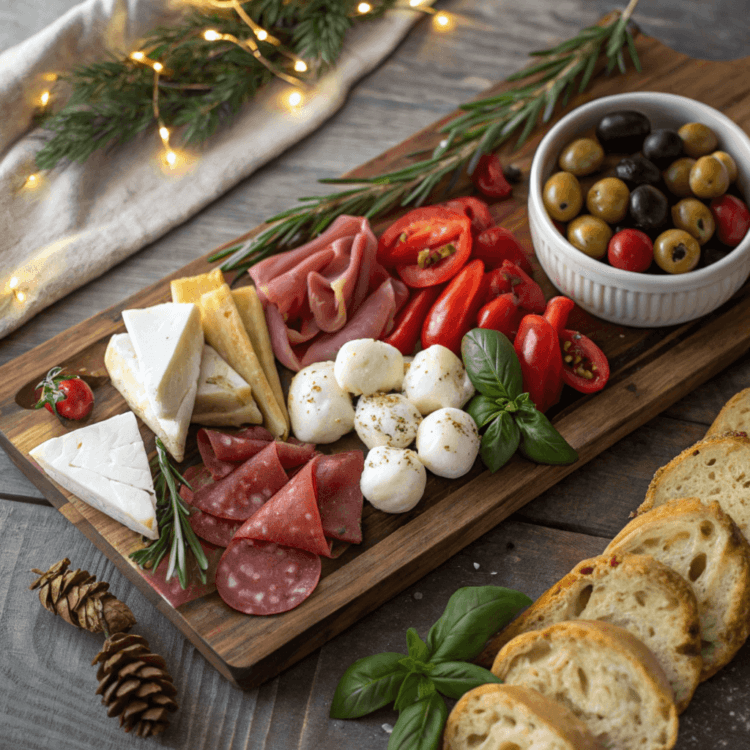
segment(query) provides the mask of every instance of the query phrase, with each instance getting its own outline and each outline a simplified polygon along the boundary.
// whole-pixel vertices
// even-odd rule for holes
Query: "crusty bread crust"
[[[717,435],[731,431],[742,431],[750,433],[750,388],[741,391],[728,400],[719,413],[707,432],[706,437]]]
[[[540,629],[565,620],[601,620],[623,627],[637,637],[653,652],[665,673],[674,692],[678,712],[682,712],[688,705],[699,682],[702,669],[700,623],[697,601],[690,584],[677,572],[648,555],[613,553],[585,560],[546,592],[512,623],[492,638],[477,661],[488,669],[499,650],[507,643],[521,633]]]
[[[717,501],[705,506],[697,497],[673,500],[633,519],[611,542],[604,553],[627,552],[652,555],[677,571],[691,583],[698,602],[703,642],[703,668],[701,680],[707,679],[728,663],[750,634],[750,547],[732,519],[723,512]]]
[[[521,634],[504,646],[495,659],[492,672],[509,684],[530,687],[561,702],[585,723],[600,744],[619,750],[669,750],[676,742],[678,725],[677,712],[666,676],[653,655],[639,640],[622,628],[608,623],[577,620],[557,623],[541,630]]]
[[[469,750],[480,747],[490,750],[499,746],[504,742],[519,750],[544,747],[548,750],[601,750],[602,746],[598,743],[582,721],[558,702],[534,690],[521,686],[486,684],[466,692],[452,710],[447,720],[443,737],[443,750]]]

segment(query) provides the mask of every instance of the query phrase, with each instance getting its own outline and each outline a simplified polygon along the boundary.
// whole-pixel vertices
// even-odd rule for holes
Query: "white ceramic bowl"
[[[738,185],[746,200],[750,195],[750,139],[734,122],[713,108],[685,97],[657,92],[636,92],[600,98],[578,108],[566,116],[549,131],[536,151],[530,173],[528,212],[531,234],[537,257],[553,284],[587,311],[608,321],[635,327],[658,327],[683,323],[711,312],[732,296],[742,285],[750,273],[750,234],[728,255],[710,266],[681,275],[654,275],[620,270],[586,255],[568,242],[554,226],[543,205],[542,188],[547,179],[558,170],[557,159],[564,146],[585,131],[595,126],[604,115],[618,110],[631,109],[639,111],[649,117],[653,129],[666,128],[676,129],[688,122],[700,122],[710,127],[718,137],[719,147],[732,155],[738,166]]]

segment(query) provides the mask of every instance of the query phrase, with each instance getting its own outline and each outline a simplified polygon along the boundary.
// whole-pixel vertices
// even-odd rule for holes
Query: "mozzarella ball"
[[[354,410],[350,395],[339,386],[334,375],[334,362],[327,361],[312,364],[299,371],[292,380],[289,391],[288,406],[293,435],[299,440],[318,444],[334,442],[354,428]]]
[[[426,483],[426,473],[425,468],[413,450],[392,448],[387,446],[379,446],[370,450],[365,460],[364,468],[360,481],[360,487],[364,497],[376,508],[387,513],[404,513],[415,507],[424,494]]]
[[[449,478],[456,478],[464,475],[471,469],[479,452],[480,440],[476,425],[473,419],[468,413],[456,408],[444,408],[433,412],[422,421],[418,430],[416,443],[419,459],[430,471],[439,476]]]
[[[359,437],[368,448],[385,445],[396,448],[406,448],[415,439],[422,417],[417,408],[401,394],[378,394],[371,396],[364,396],[359,399],[355,414],[354,427]]]
[[[334,371],[336,379],[341,388],[355,395],[370,395],[377,392],[385,392],[393,390],[400,390],[403,379],[403,357],[400,351],[391,345],[372,339],[358,339],[346,343],[339,350],[336,357]]]
[[[405,395],[419,410],[422,415],[427,415],[438,409],[449,407],[460,408],[474,395],[474,389],[459,358],[447,348],[440,345],[434,345],[416,354],[404,378],[403,390]]]

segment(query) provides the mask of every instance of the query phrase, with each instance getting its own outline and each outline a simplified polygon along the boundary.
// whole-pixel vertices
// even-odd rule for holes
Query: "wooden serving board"
[[[364,543],[350,548],[338,559],[324,561],[322,580],[313,595],[294,611],[270,617],[249,617],[229,609],[211,586],[199,597],[175,607],[159,594],[127,556],[142,545],[139,536],[53,485],[27,457],[30,449],[67,429],[44,410],[31,410],[33,387],[53,365],[84,375],[95,388],[96,404],[92,419],[98,421],[126,411],[127,405],[107,379],[102,356],[111,335],[124,331],[121,310],[169,301],[169,280],[203,272],[211,268],[204,257],[0,368],[0,443],[17,465],[70,522],[92,540],[169,620],[178,627],[220,672],[239,687],[254,687],[286,668],[413,583],[555,483],[712,377],[750,348],[750,283],[713,315],[679,327],[657,330],[625,329],[581,315],[573,325],[594,338],[608,355],[612,368],[611,382],[603,392],[587,397],[571,397],[551,413],[560,432],[580,453],[580,462],[568,467],[539,466],[516,457],[494,476],[478,465],[459,481],[430,477],[424,499],[410,514],[386,515],[368,507],[363,518]],[[714,106],[750,131],[750,58],[727,63],[697,61],[674,52],[652,39],[641,37],[636,41],[644,72],[595,79],[590,91],[572,102],[571,107],[597,97],[629,90],[654,90],[685,95]],[[436,130],[450,118],[446,118],[348,175],[368,177],[405,163],[410,153],[434,146],[441,137]],[[532,251],[526,215],[526,190],[523,184],[516,188],[512,199],[493,206],[494,215]],[[520,152],[500,156],[519,165],[527,176],[533,153],[546,128],[540,128]],[[536,264],[535,276],[550,297],[554,289]],[[187,444],[194,447],[183,466],[197,462],[193,427]],[[153,434],[141,426],[148,450],[153,451]],[[335,449],[351,448],[356,438],[347,437]],[[506,85],[498,84],[486,94],[502,91]]]

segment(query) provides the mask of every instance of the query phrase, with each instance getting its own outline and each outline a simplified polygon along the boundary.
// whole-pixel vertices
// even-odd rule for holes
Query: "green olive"
[[[674,205],[671,210],[672,219],[675,227],[685,231],[697,239],[700,245],[704,245],[713,235],[715,228],[715,221],[709,208],[702,202],[694,198],[686,198]]]
[[[614,224],[624,219],[627,213],[630,191],[624,182],[618,178],[610,177],[598,181],[589,189],[586,200],[586,207],[592,215],[609,223]]]
[[[727,170],[730,183],[734,182],[737,178],[738,174],[738,169],[735,161],[731,155],[723,151],[715,151],[710,155],[722,162]]]
[[[668,273],[677,274],[689,272],[695,268],[700,258],[700,246],[697,240],[686,231],[679,229],[672,229],[664,232],[658,236],[654,244],[654,259],[658,266]]]
[[[552,175],[545,184],[543,191],[543,202],[548,213],[554,220],[566,222],[574,218],[580,211],[583,201],[581,187],[576,177],[569,172],[562,171]]]
[[[612,234],[610,227],[602,219],[589,215],[583,215],[574,219],[568,226],[567,236],[570,243],[590,257],[599,259],[603,258],[607,251],[607,247]]]
[[[713,156],[702,156],[696,162],[691,169],[689,177],[690,188],[694,195],[700,198],[715,198],[724,194],[729,186],[729,175],[723,163]]]
[[[690,188],[689,181],[690,171],[696,160],[688,157],[682,157],[673,162],[663,173],[663,178],[667,186],[671,193],[679,197],[688,197],[692,195]]]
[[[601,167],[604,159],[604,150],[596,140],[589,138],[580,138],[570,143],[564,148],[559,157],[559,165],[561,169],[580,177],[593,173]]]
[[[679,128],[678,133],[683,142],[683,149],[686,154],[693,158],[698,158],[702,156],[707,155],[716,150],[718,143],[718,139],[712,130],[702,123],[688,123]]]

